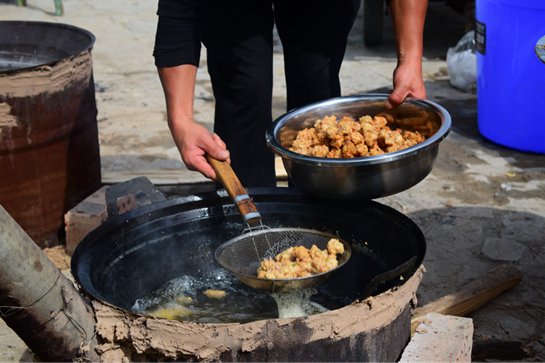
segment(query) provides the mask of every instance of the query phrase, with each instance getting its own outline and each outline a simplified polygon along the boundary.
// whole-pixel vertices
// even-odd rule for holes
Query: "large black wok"
[[[244,228],[241,216],[224,190],[168,200],[145,178],[138,178],[107,189],[108,220],[84,238],[73,254],[71,264],[73,276],[87,293],[98,299],[129,310],[136,300],[159,288],[169,280],[184,275],[210,281],[231,277],[214,259],[214,250],[226,241],[241,234]],[[290,188],[248,188],[248,192],[262,216],[265,224],[271,227],[291,227],[315,229],[337,235],[350,244],[353,253],[349,262],[318,287],[319,293],[312,298],[330,308],[339,308],[360,299],[377,294],[402,283],[414,273],[423,260],[426,246],[422,232],[409,218],[391,208],[372,201],[352,203],[323,200]],[[153,202],[123,215],[117,215],[116,202],[118,197],[141,191]],[[251,289],[234,278],[232,284],[240,284],[242,288]]]

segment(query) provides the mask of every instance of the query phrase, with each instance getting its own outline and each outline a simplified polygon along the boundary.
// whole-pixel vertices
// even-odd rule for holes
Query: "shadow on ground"
[[[492,337],[508,341],[516,340],[533,347],[537,356],[545,359],[545,267],[544,259],[545,218],[529,212],[508,211],[479,207],[455,207],[451,208],[431,209],[407,214],[424,232],[427,243],[427,252],[423,263],[426,269],[422,283],[417,292],[419,306],[438,299],[461,288],[465,284],[499,266],[504,265],[514,266],[524,274],[522,282],[515,288],[502,294],[487,304],[468,315],[474,322],[476,338]]]

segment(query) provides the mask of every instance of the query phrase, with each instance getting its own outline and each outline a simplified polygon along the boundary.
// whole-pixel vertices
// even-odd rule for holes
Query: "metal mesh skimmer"
[[[270,292],[293,291],[315,286],[326,280],[334,271],[342,266],[349,259],[351,252],[348,244],[336,236],[323,232],[307,229],[285,228],[262,229],[253,229],[221,245],[215,252],[216,259],[220,265],[229,271],[246,284],[252,287]],[[257,270],[264,258],[273,258],[278,254],[291,247],[303,246],[309,249],[314,245],[323,250],[327,248],[327,244],[331,238],[336,238],[343,243],[345,252],[337,257],[339,264],[335,269],[322,273],[305,277],[290,279],[266,279],[257,277]]]
[[[215,257],[219,264],[234,275],[245,284],[258,289],[270,292],[292,291],[315,286],[321,283],[335,270],[343,265],[350,256],[350,248],[347,243],[335,236],[322,232],[305,229],[283,228],[270,229],[263,226],[260,214],[232,169],[228,162],[215,159],[207,153],[207,160],[213,168],[246,223],[250,228],[241,235],[221,245],[215,252]],[[344,244],[345,253],[337,258],[340,264],[334,269],[323,273],[310,276],[292,279],[266,279],[257,277],[257,270],[264,258],[271,258],[290,247],[303,246],[309,249],[314,245],[323,250],[327,248],[327,244],[331,238],[336,238]]]

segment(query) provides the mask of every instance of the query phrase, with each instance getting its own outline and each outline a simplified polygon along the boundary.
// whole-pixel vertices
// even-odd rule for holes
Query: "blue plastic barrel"
[[[545,33],[545,0],[477,0],[476,7],[477,74],[478,120],[479,130],[484,137],[498,144],[523,151],[545,153],[545,64],[536,56],[535,45]]]

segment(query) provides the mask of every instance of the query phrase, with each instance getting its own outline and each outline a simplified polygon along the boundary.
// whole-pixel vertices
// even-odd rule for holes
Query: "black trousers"
[[[214,131],[225,141],[231,154],[232,167],[245,187],[276,187],[274,155],[266,145],[265,132],[272,122],[273,44],[273,26],[275,22],[283,46],[287,92],[287,109],[291,110],[311,103],[341,95],[338,75],[345,52],[348,35],[357,15],[360,0],[270,0],[210,0],[206,11],[207,15],[203,30],[203,42],[207,50],[207,61],[216,103]]]

